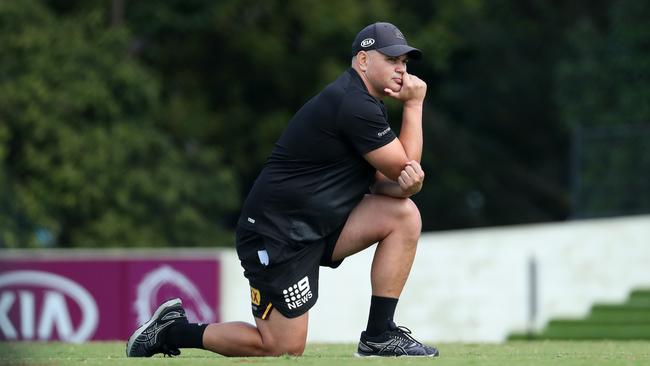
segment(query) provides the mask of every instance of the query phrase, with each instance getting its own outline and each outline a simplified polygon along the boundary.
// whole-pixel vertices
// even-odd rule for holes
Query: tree
[[[650,7],[647,3],[630,0],[618,0],[612,2],[604,22],[592,17],[583,17],[576,20],[566,32],[568,50],[558,62],[555,78],[555,98],[563,122],[574,131],[574,168],[572,185],[574,205],[572,214],[576,217],[605,216],[616,214],[636,214],[650,211],[650,151],[648,143],[650,138],[650,31],[647,22],[650,17]]]
[[[588,123],[609,128],[623,120],[647,124],[648,47],[647,4],[630,0],[602,0],[563,2],[496,0],[427,1],[299,0],[205,0],[135,1],[71,0],[33,0],[21,2],[0,2],[0,190],[0,222],[4,245],[41,241],[64,245],[103,244],[196,244],[217,241],[233,229],[242,200],[292,114],[349,65],[351,40],[360,28],[377,20],[396,23],[412,43],[424,51],[425,59],[409,64],[409,70],[426,80],[429,86],[425,109],[423,166],[427,174],[424,190],[414,197],[422,213],[424,231],[566,219],[571,213],[568,172],[571,128]],[[637,152],[610,154],[638,171],[649,171],[643,142]],[[391,125],[399,130],[399,105],[388,100]],[[648,192],[645,174],[636,174],[634,190]],[[602,170],[591,170],[582,182],[597,183]]]
[[[222,215],[237,206],[235,178],[232,171],[223,166],[219,149],[188,141],[180,147],[159,128],[156,111],[160,108],[160,87],[156,79],[129,54],[130,36],[126,28],[110,28],[104,19],[104,13],[95,9],[81,15],[58,15],[38,1],[0,2],[0,54],[4,55],[0,68],[0,139],[7,143],[0,153],[1,162],[0,187],[5,209],[0,212],[0,222],[3,226],[2,245],[11,247],[44,244],[64,246],[167,245],[206,245],[219,242],[230,236],[220,221]]]

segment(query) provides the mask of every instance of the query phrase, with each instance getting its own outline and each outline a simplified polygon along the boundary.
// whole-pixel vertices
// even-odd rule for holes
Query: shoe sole
[[[433,355],[399,355],[391,356],[369,355],[364,355],[357,352],[356,351],[353,355],[358,358],[411,358],[424,358],[431,357],[431,358],[439,356],[439,352]]]
[[[127,343],[126,352],[127,357],[129,357],[129,354],[134,342],[142,333],[146,329],[159,317],[162,312],[168,309],[173,307],[182,305],[182,302],[180,298],[176,298],[167,301],[158,307],[157,309],[148,321],[142,325],[132,334]]]

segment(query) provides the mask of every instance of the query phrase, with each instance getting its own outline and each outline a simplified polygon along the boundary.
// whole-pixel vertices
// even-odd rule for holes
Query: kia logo
[[[60,340],[79,343],[87,340],[95,333],[98,323],[98,309],[95,301],[88,291],[77,283],[65,277],[47,272],[27,270],[20,270],[0,274],[0,337],[9,340],[16,340],[20,337],[24,340],[48,340],[52,338],[55,328]],[[65,297],[72,299],[81,308],[81,319],[77,328],[75,329]],[[10,313],[19,315],[14,317],[15,324],[10,317]],[[36,308],[40,304],[40,312]]]
[[[375,40],[372,38],[367,38],[363,40],[360,45],[365,48],[371,46],[375,43]]]

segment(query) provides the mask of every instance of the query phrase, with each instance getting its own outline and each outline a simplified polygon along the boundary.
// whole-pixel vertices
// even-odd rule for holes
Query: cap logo
[[[366,38],[360,43],[361,47],[365,47],[364,48],[372,46],[375,42],[376,41],[372,38]]]
[[[399,39],[405,39],[403,35],[399,30],[395,29],[395,37]]]

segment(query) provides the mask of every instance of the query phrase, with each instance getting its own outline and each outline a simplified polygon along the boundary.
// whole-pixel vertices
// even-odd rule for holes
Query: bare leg
[[[378,195],[366,195],[360,203],[351,213],[337,242],[332,256],[332,260],[339,260],[365,249],[377,242],[379,243],[374,255],[371,272],[372,293],[376,296],[398,298],[408,277],[415,255],[421,228],[421,222],[419,211],[414,203],[409,199],[401,199]]]
[[[400,199],[377,195],[366,195],[359,205],[352,211],[336,244],[332,259],[339,260],[365,249],[379,241],[372,264],[371,277],[373,295],[387,297],[398,298],[408,277],[413,261],[421,228],[421,223],[418,209],[410,199]],[[303,353],[307,337],[308,313],[290,320],[274,310],[267,320],[255,319],[257,327],[247,323],[237,322],[210,324],[206,329],[203,336],[203,344],[206,349],[227,356],[276,356],[284,354],[299,355]]]
[[[394,356],[405,355],[423,357],[434,357],[440,355],[436,348],[422,344],[393,324],[392,319],[396,301],[400,295],[411,269],[421,229],[421,221],[418,209],[410,199],[398,199],[377,195],[367,195],[351,214],[337,242],[332,256],[334,260],[339,260],[366,248],[378,241],[371,269],[372,296],[367,329],[361,333],[357,354],[364,356]],[[407,347],[390,347],[398,340]]]
[[[257,327],[243,322],[233,322],[210,324],[206,329],[203,336],[203,344],[206,349],[227,356],[278,356],[284,354],[301,355],[304,350],[307,335],[308,313],[292,319],[287,318],[277,311],[273,311],[266,320],[255,318]]]

